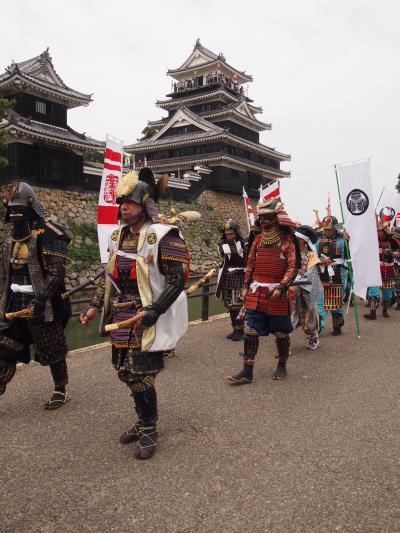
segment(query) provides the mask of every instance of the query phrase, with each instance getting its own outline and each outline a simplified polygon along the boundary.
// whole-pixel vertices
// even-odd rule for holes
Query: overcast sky
[[[396,0],[263,0],[257,1],[163,0],[107,0],[19,0],[5,3],[1,7],[2,26],[0,63],[1,71],[13,60],[20,61],[37,55],[49,46],[56,70],[67,85],[82,92],[93,93],[93,103],[87,108],[79,108],[69,112],[69,124],[75,129],[102,140],[107,131],[129,143],[134,142],[147,122],[166,114],[155,106],[156,98],[163,98],[170,89],[170,81],[166,74],[167,68],[176,68],[189,56],[198,36],[203,45],[215,52],[223,52],[230,64],[253,75],[254,82],[249,85],[249,96],[263,108],[262,120],[272,123],[273,131],[261,133],[262,143],[292,155],[292,161],[283,165],[293,176],[283,184],[283,199],[290,215],[308,223],[314,221],[313,208],[325,209],[329,192],[337,214],[337,197],[333,164],[371,157],[376,201],[383,186],[393,188],[400,170],[400,79],[399,68],[400,46],[400,2]]]

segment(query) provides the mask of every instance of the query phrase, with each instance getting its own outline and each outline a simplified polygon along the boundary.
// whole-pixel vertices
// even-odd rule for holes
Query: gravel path
[[[243,344],[227,341],[228,319],[192,326],[180,344],[177,357],[167,361],[167,369],[158,378],[160,446],[153,460],[142,462],[133,458],[133,444],[124,447],[118,443],[119,434],[134,420],[131,397],[111,368],[109,350],[104,348],[73,355],[69,360],[72,401],[61,409],[46,413],[40,406],[52,390],[48,369],[35,365],[21,368],[0,402],[1,467],[0,486],[0,532],[128,532],[132,533],[255,532],[400,532],[399,455],[399,385],[400,371],[399,334],[400,312],[392,311],[390,320],[363,321],[362,339],[355,338],[352,316],[348,321],[340,338],[323,334],[319,351],[311,353],[304,349],[304,337],[298,331],[293,337],[293,355],[288,361],[289,378],[282,383],[271,379],[276,362],[273,339],[262,338],[253,385],[230,387],[224,377],[241,366],[237,355]]]

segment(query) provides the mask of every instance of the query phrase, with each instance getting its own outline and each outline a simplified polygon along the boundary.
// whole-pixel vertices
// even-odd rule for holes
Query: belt
[[[137,254],[133,253],[124,252],[121,250],[117,250],[116,253],[119,256],[124,257],[128,259],[136,260],[137,256]]]
[[[11,287],[11,291],[15,293],[21,293],[34,295],[33,285],[21,285],[16,283],[12,283],[10,289]]]

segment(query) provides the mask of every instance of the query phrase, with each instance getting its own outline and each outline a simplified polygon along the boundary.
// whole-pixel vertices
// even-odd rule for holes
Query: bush
[[[78,224],[72,219],[67,219],[67,224],[73,235],[72,242],[69,249],[69,254],[74,265],[74,270],[79,271],[87,270],[89,268],[94,264],[98,263],[100,259],[97,232],[97,225],[90,223],[84,223]],[[77,243],[75,238],[79,236],[82,238],[83,243]],[[84,240],[89,237],[93,242],[90,244],[86,244]]]

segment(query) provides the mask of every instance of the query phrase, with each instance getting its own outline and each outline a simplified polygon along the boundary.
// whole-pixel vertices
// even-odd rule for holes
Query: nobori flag
[[[109,255],[108,251],[109,237],[112,231],[118,227],[118,206],[116,202],[115,190],[122,175],[122,165],[123,143],[111,139],[107,137],[101,185],[99,196],[98,209],[98,237],[101,259],[101,263],[107,263]]]
[[[344,166],[337,166],[342,200],[342,205],[346,230],[350,236],[349,243],[354,280],[355,293],[364,299],[368,286],[381,286],[382,282],[379,261],[379,249],[374,205],[372,191],[370,165],[369,160]]]

